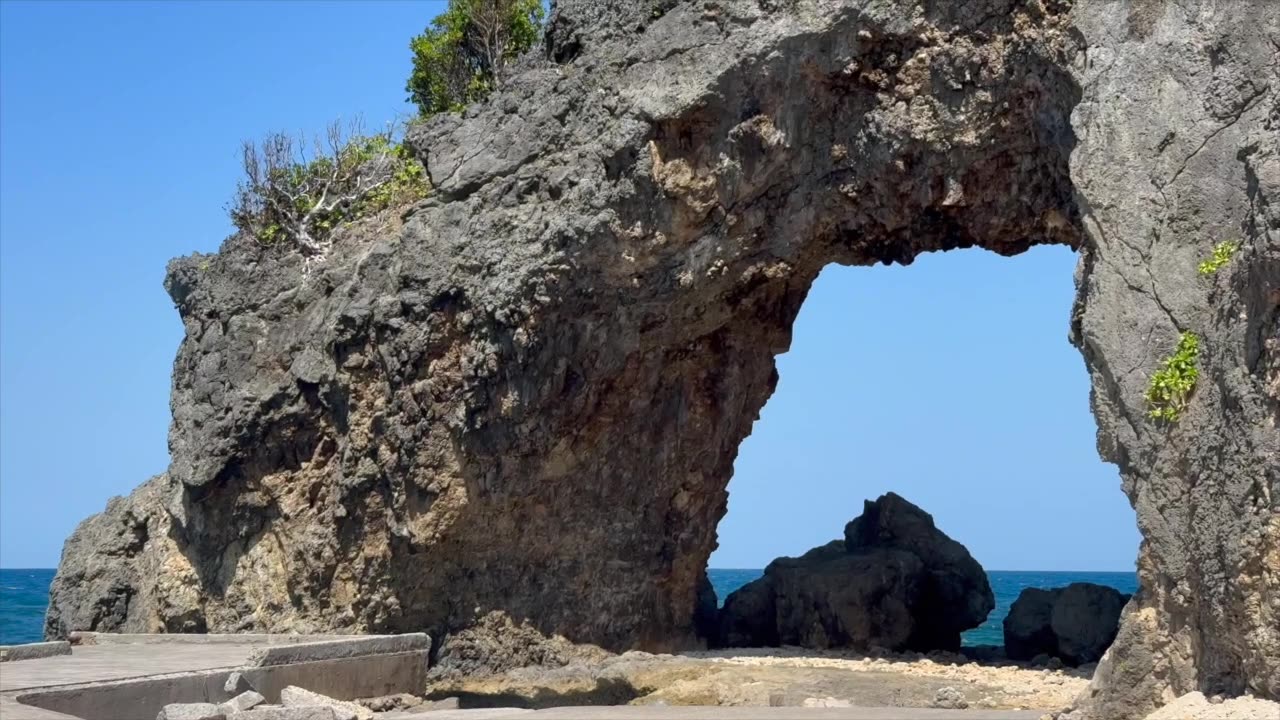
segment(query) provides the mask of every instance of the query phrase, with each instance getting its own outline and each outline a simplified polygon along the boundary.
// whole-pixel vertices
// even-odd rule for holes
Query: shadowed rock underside
[[[1280,696],[1280,432],[1280,294],[1277,19],[1264,2],[1156,2],[789,0],[698,1],[560,0],[549,25],[546,59],[530,59],[490,102],[416,127],[408,139],[426,162],[436,193],[403,215],[376,217],[341,230],[329,259],[306,275],[296,254],[233,236],[218,254],[174,260],[165,281],[187,328],[174,368],[169,471],[81,526],[69,541],[53,590],[46,633],[59,637],[74,629],[149,631],[454,631],[512,624],[610,648],[670,649],[700,643],[695,620],[735,453],[776,383],[774,356],[789,346],[791,325],[812,281],[825,264],[909,263],[920,252],[977,246],[1010,255],[1042,242],[1081,248],[1071,332],[1091,372],[1101,454],[1119,466],[1143,536],[1139,589],[1095,678],[1088,706],[1110,718],[1135,717],[1191,689]],[[1185,330],[1201,336],[1200,380],[1178,424],[1149,421],[1143,396],[1147,378]],[[1215,241],[1237,238],[1242,249],[1212,277],[1195,273]]]

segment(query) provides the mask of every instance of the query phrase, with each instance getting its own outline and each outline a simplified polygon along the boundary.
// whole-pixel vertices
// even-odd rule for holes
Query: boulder
[[[280,695],[281,704],[286,707],[304,707],[321,706],[330,708],[337,720],[373,720],[373,711],[368,708],[353,702],[339,700],[296,686],[287,686],[281,690]]]
[[[852,647],[865,650],[877,645],[890,650],[959,649],[961,631],[981,624],[995,604],[985,572],[963,547],[936,528],[930,515],[894,493],[865,504],[864,513],[846,526],[845,538],[814,549],[799,558],[779,558],[770,564],[762,577],[729,595],[721,612],[716,641],[723,646],[795,645],[814,648]]]
[[[158,715],[156,720],[225,720],[226,712],[220,706],[210,703],[173,703],[164,706]]]
[[[248,681],[240,671],[233,671],[228,676],[224,684],[224,691],[229,694],[234,695],[239,695],[253,689]]]
[[[939,689],[935,695],[932,705],[933,707],[947,709],[966,709],[969,704],[963,692],[953,687],[947,686]]]
[[[1121,612],[1130,597],[1110,587],[1089,583],[1074,583],[1065,587],[1047,590],[1035,588],[1024,589],[1012,606],[1003,623],[1006,653],[1010,659],[1033,660],[1043,654],[1074,666],[1098,661],[1116,637]]]
[[[921,581],[920,596],[914,608],[915,624],[914,636],[909,644],[912,649],[959,649],[959,632],[980,625],[995,606],[994,597],[986,573],[965,547],[936,528],[932,516],[894,493],[888,493],[874,502],[866,502],[863,515],[850,522],[845,529],[845,544],[849,553],[885,548],[910,552],[922,561],[925,573]]]
[[[398,693],[387,695],[356,699],[356,703],[375,712],[386,712],[403,709],[421,707],[424,703],[423,698],[407,693]],[[431,709],[446,709],[442,706],[432,705]],[[456,709],[457,704],[455,702],[453,707],[448,709]]]
[[[1003,631],[1006,656],[1012,659],[1031,660],[1038,655],[1056,651],[1056,641],[1051,628],[1052,608],[1061,590],[1047,590],[1039,588],[1025,588],[1018,596],[1003,621]]]
[[[339,716],[331,707],[323,705],[293,706],[265,705],[229,716],[228,720],[339,720]]]
[[[230,715],[234,713],[249,710],[265,702],[265,697],[261,694],[255,691],[250,690],[239,694],[229,700],[222,703],[218,706],[225,714]]]

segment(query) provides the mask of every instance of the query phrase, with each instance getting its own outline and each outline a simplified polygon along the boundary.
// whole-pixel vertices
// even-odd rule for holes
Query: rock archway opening
[[[916,596],[892,552],[852,564],[828,564],[817,549],[845,536],[845,524],[863,512],[864,502],[894,492],[932,515],[938,529],[967,548],[985,571],[995,597],[989,613],[979,600],[968,619],[958,618],[965,646],[1004,645],[1002,622],[1022,590],[1082,583],[1116,588],[1119,593],[1087,599],[1110,617],[1112,638],[1123,595],[1136,589],[1134,563],[1140,538],[1131,505],[1121,490],[1117,469],[1100,458],[1095,446],[1096,424],[1089,407],[1089,376],[1079,353],[1067,340],[1076,253],[1065,246],[1041,246],[1009,259],[978,250],[924,254],[909,266],[869,267],[827,266],[813,284],[793,326],[790,350],[777,357],[778,384],[740,448],[729,490],[728,511],[718,526],[718,547],[709,560],[709,578],[720,603],[746,583],[773,585],[767,593],[805,595],[762,601],[742,592],[732,613],[721,610],[715,643],[743,645],[779,643],[867,650],[868,645],[926,650],[946,637],[908,637],[902,623],[887,606]],[[773,614],[759,634],[727,627],[744,622],[743,613]],[[1042,638],[1012,654],[1054,654],[1054,638]],[[813,549],[806,561],[781,560],[772,580],[756,581],[774,558],[799,557]],[[1098,659],[1085,652],[1061,651],[1073,665]],[[964,615],[963,598],[952,598],[946,611]],[[857,594],[876,596],[872,603],[860,606]],[[940,611],[920,600],[919,613]],[[1019,608],[1026,615],[1034,592]]]
[[[487,103],[414,126],[405,142],[425,162],[434,193],[395,223],[344,228],[319,273],[302,282],[307,260],[236,235],[215,255],[174,260],[165,281],[187,330],[174,365],[169,470],[81,526],[69,540],[52,591],[46,632],[367,632],[432,631],[445,667],[512,667],[535,657],[509,628],[615,649],[684,649],[698,644],[707,568],[738,448],[776,385],[775,356],[791,346],[793,320],[823,266],[908,262],[932,251],[982,247],[1007,256],[1052,243],[1084,253],[1070,331],[1089,368],[1101,454],[1119,467],[1142,532],[1141,587],[1090,692],[1099,717],[1135,718],[1193,689],[1280,697],[1277,484],[1277,187],[1274,90],[1249,79],[1274,77],[1274,14],[1267,3],[1238,3],[1187,15],[1150,3],[983,2],[662,3],[561,0],[547,32],[553,62],[525,66]],[[950,449],[961,430],[985,429],[984,463],[1012,450],[1013,417],[986,428],[926,396],[902,426],[915,434],[902,459]],[[1149,421],[1147,379],[1187,334],[1199,338],[1199,381],[1178,424]],[[903,390],[973,386],[940,366],[920,363]],[[1237,258],[1207,277],[1196,271],[1217,242],[1239,238]],[[1010,545],[1061,531],[1060,511]],[[1034,402],[1059,379],[1046,376],[1026,392]],[[930,309],[945,319],[957,298],[942,297]],[[989,504],[967,514],[998,526]],[[941,480],[929,485],[968,494],[962,482]],[[1065,299],[1049,325],[1061,338]],[[895,449],[865,445],[864,462]],[[946,517],[940,525],[965,540],[963,527]],[[1193,51],[1169,53],[1171,36]],[[954,349],[928,346],[926,360]]]

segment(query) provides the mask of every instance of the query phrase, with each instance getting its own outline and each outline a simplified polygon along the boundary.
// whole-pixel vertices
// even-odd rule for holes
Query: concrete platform
[[[61,655],[67,655],[71,653],[70,644],[66,641],[55,641],[12,645],[0,645],[0,662],[36,659]]]
[[[72,654],[38,659],[6,662],[0,670],[0,693],[54,686],[135,678],[166,673],[238,667],[246,663],[250,655],[259,645],[221,643],[208,645],[190,644],[157,644],[135,645],[118,644],[72,647]]]
[[[340,699],[420,690],[425,681],[426,649],[431,641],[423,636],[400,636],[370,641],[371,636],[329,637],[309,650],[301,642],[315,642],[319,637],[275,636],[145,636],[133,637],[100,637],[97,644],[73,646],[71,655],[7,662],[0,665],[0,720],[151,720],[167,702],[222,701],[224,680],[233,671],[242,671],[271,702],[288,683],[313,688]],[[505,708],[379,713],[380,720],[848,720],[1037,720],[1040,711],[949,710],[888,707],[856,708],[631,706],[591,706],[528,710]],[[277,656],[283,664],[259,666],[263,656]],[[289,653],[263,653],[263,647],[289,647]],[[334,647],[349,640],[350,648]]]
[[[190,702],[221,702],[230,698],[225,683],[234,672],[274,703],[285,686],[298,685],[342,700],[406,692],[420,692],[425,684],[430,638],[422,634],[388,636],[221,636],[165,635],[80,638],[92,642],[71,647],[71,655],[0,663],[0,720],[75,718],[86,720],[151,720],[165,704]]]

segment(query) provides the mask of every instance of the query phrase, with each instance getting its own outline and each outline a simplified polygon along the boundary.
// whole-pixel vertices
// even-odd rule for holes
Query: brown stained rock
[[[548,28],[547,59],[530,58],[488,103],[417,126],[408,140],[426,162],[436,193],[403,216],[373,218],[338,231],[330,257],[304,277],[301,257],[242,236],[230,238],[218,254],[174,260],[165,282],[187,330],[174,367],[170,470],[83,524],[69,540],[52,593],[46,633],[59,638],[74,630],[429,632],[444,639],[494,612],[546,635],[618,649],[697,646],[699,595],[736,450],[775,385],[774,355],[788,349],[791,324],[813,279],[826,263],[910,262],[920,252],[977,246],[1010,255],[1042,242],[1082,248],[1071,334],[1091,373],[1100,452],[1118,467],[1144,539],[1138,565],[1141,586],[1095,679],[1090,702],[1104,718],[1134,718],[1193,689],[1280,697],[1280,434],[1277,427],[1280,146],[1276,95],[1278,18],[1270,1],[1143,3],[1043,0],[729,2],[708,16],[702,2],[679,2],[656,18],[645,0],[560,0]],[[1184,330],[1201,336],[1200,380],[1178,424],[1149,421],[1143,396],[1148,377]],[[1210,278],[1195,269],[1221,239],[1240,239],[1238,256]]]

